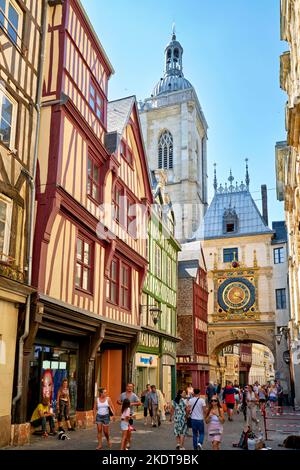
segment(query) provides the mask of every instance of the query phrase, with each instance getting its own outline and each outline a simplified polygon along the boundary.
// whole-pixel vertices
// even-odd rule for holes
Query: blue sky
[[[172,22],[176,23],[177,38],[184,48],[183,64],[185,77],[194,85],[209,126],[208,139],[209,194],[212,198],[213,162],[217,163],[218,181],[224,183],[228,177],[230,168],[238,181],[244,180],[245,168],[244,158],[249,158],[250,188],[257,205],[261,208],[260,184],[268,185],[269,220],[280,220],[284,217],[282,203],[276,202],[275,159],[274,148],[276,141],[285,140],[284,111],[286,96],[279,86],[279,56],[288,46],[280,40],[280,27],[279,0],[185,0],[108,0],[81,0],[115,70],[109,85],[109,100],[135,94],[139,100],[150,96],[154,86],[163,74],[164,62],[164,49],[171,36]]]

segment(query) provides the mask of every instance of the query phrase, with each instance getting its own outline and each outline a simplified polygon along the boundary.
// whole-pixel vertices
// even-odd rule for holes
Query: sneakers
[[[180,450],[185,450],[185,448],[184,447],[180,447]]]
[[[197,450],[203,450],[201,443],[198,443],[197,446]]]
[[[178,443],[176,446],[176,450],[180,450],[180,445]]]

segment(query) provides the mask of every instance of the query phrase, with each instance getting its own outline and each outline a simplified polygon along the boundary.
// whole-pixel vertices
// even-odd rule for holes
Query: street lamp
[[[162,312],[162,310],[158,307],[155,305],[140,305],[140,312],[144,306],[148,308],[148,312],[151,314],[153,321],[153,322],[155,326],[158,322],[160,316]]]

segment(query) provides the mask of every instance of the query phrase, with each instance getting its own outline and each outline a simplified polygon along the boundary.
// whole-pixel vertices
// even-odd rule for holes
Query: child
[[[128,399],[124,399],[122,403],[121,425],[122,434],[121,449],[122,450],[128,450],[127,446],[130,442],[131,432],[133,429],[132,425],[128,423],[131,419],[131,423],[134,415],[130,415],[130,402]]]

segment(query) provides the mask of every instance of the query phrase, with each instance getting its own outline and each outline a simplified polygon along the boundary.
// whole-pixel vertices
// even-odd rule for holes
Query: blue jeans
[[[202,420],[191,419],[192,423],[193,440],[193,444],[194,450],[197,450],[197,446],[198,442],[202,445],[204,441],[204,421]],[[199,441],[198,438],[198,433],[199,435]]]

